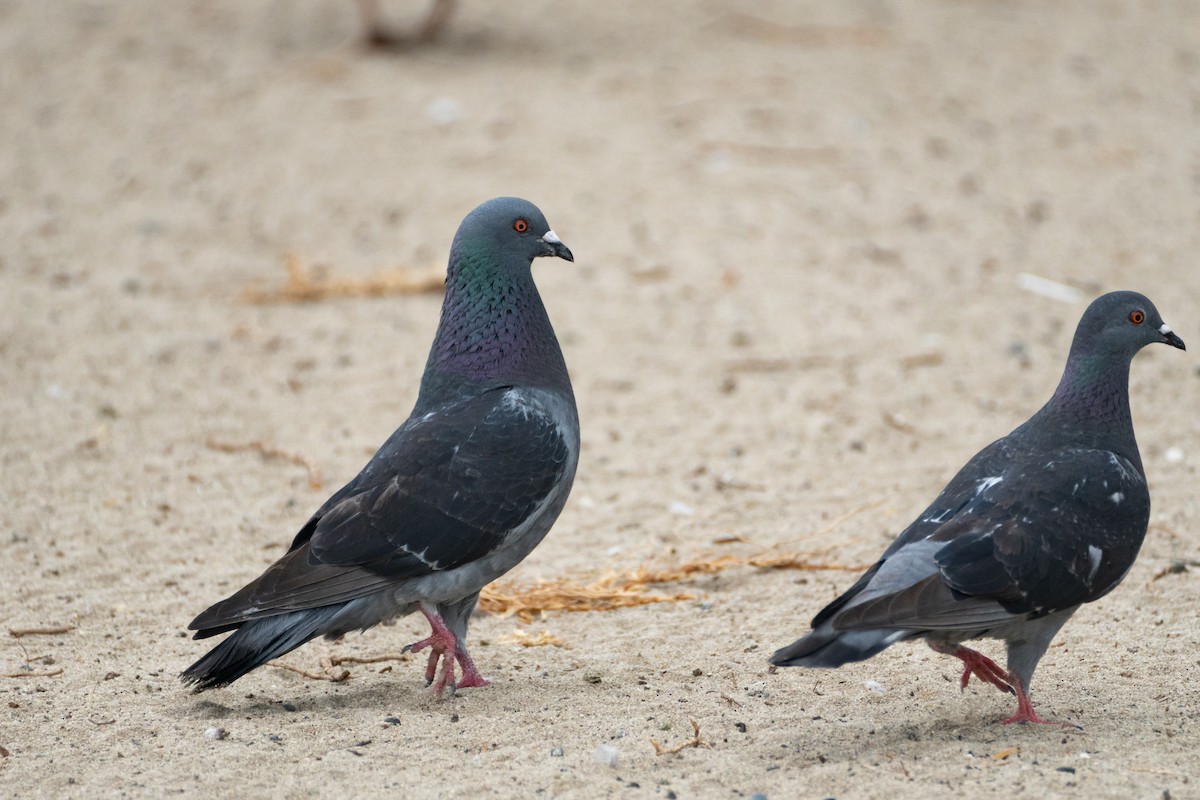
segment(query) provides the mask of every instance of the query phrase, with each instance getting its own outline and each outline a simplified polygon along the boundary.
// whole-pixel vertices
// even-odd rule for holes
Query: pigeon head
[[[1095,355],[1130,359],[1144,346],[1154,343],[1163,343],[1186,350],[1184,342],[1163,320],[1153,303],[1143,295],[1129,291],[1119,291],[1106,294],[1094,300],[1084,313],[1078,326],[1072,347],[1072,356]]]
[[[1031,435],[1080,443],[1090,442],[1126,456],[1140,468],[1140,461],[1133,432],[1128,390],[1131,361],[1139,350],[1151,343],[1165,343],[1184,350],[1184,343],[1163,320],[1153,303],[1143,295],[1129,291],[1119,291],[1100,296],[1086,309],[1077,327],[1062,378],[1050,402],[1024,426]]]
[[[530,271],[533,258],[553,255],[573,262],[573,254],[551,229],[540,210],[524,199],[506,197],[489,200],[471,211],[461,223],[451,248],[441,320],[429,358],[418,403],[422,406],[503,385],[540,386],[570,392],[570,383],[559,345]]]
[[[487,201],[470,212],[461,224],[453,242],[452,253],[468,258],[481,256],[497,269],[527,269],[535,257],[554,256],[573,262],[573,254],[550,227],[541,211],[529,201],[512,197],[502,197]],[[452,270],[456,260],[453,256],[451,262]]]

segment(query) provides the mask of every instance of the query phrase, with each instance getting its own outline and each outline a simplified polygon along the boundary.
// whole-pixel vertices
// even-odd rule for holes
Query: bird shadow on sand
[[[325,687],[318,682],[306,682],[260,694],[224,690],[228,696],[218,697],[211,693],[195,697],[183,712],[194,719],[215,720],[241,715],[286,717],[297,712],[321,714],[348,709],[377,709],[381,717],[409,709],[426,711],[440,707],[453,708],[453,698],[438,700],[419,678],[405,683],[387,680],[385,676],[375,676],[375,681],[367,678],[342,682]]]

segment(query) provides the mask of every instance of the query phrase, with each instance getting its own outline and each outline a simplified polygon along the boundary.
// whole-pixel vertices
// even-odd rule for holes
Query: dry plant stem
[[[309,679],[313,680],[333,682],[341,682],[350,678],[350,672],[347,670],[342,670],[337,673],[332,673],[326,668],[327,671],[319,673],[308,671],[282,662],[274,661],[269,661],[266,665],[295,673]],[[329,659],[322,659],[322,665],[325,669],[325,662]]]
[[[712,749],[712,745],[701,737],[700,726],[698,722],[693,718],[688,718],[694,732],[694,737],[691,739],[669,747],[665,747],[651,737],[650,742],[658,756],[678,753],[686,748],[702,748]]]
[[[348,656],[333,656],[329,658],[331,666],[339,666],[343,664],[371,664],[392,661],[406,661],[410,660],[411,656],[407,654],[402,653],[398,654],[389,654],[370,657]]]
[[[681,582],[694,576],[714,574],[737,566],[749,566],[766,569],[862,571],[863,565],[844,565],[810,561],[796,554],[782,554],[771,556],[761,554],[747,557],[729,555],[705,559],[698,559],[673,567],[658,569],[642,566],[624,574],[608,574],[586,585],[568,579],[540,582],[529,587],[511,583],[493,584],[484,588],[480,596],[479,609],[499,615],[516,615],[522,622],[529,623],[538,615],[551,611],[583,612],[588,611],[605,611],[664,602],[679,602],[694,599],[691,594],[655,595],[646,593],[648,585]]]
[[[15,638],[31,635],[55,635],[67,633],[74,630],[74,626],[70,625],[60,625],[60,626],[14,629],[8,629],[9,635]]]
[[[220,452],[231,453],[254,451],[261,453],[265,457],[282,459],[303,467],[307,470],[309,487],[314,491],[321,490],[322,482],[316,463],[304,455],[280,449],[259,440],[243,443],[222,442],[211,438],[205,443],[209,448]]]
[[[406,294],[439,293],[444,290],[445,271],[416,272],[409,270],[386,271],[361,279],[315,277],[298,255],[290,254],[287,259],[288,280],[284,287],[276,290],[261,290],[249,289],[243,292],[242,300],[254,304],[264,304],[288,302],[313,302],[335,298],[358,297],[375,297]]]
[[[53,670],[38,672],[26,672],[0,673],[0,678],[28,678],[51,677],[59,675],[63,673],[64,669],[60,667]]]

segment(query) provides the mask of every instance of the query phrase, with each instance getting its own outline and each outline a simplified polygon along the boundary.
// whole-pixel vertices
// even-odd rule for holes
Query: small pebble
[[[564,752],[563,748],[559,747],[553,747],[550,752],[551,757],[564,757]]]
[[[204,732],[204,737],[209,740],[214,741],[225,739],[229,733],[222,727],[209,727]]]
[[[755,793],[750,796],[750,800],[768,800],[767,795],[760,793]]]
[[[1065,773],[1070,774],[1075,774],[1076,772],[1075,767],[1065,766],[1056,768],[1056,771]]]
[[[1185,458],[1185,453],[1180,447],[1169,447],[1163,455],[1168,463],[1181,463]]]
[[[384,722],[389,725],[398,725],[402,722],[400,719],[394,716],[389,716],[384,719]]]
[[[690,516],[694,514],[693,508],[687,504],[680,501],[676,501],[671,503],[668,509],[671,514],[683,516]]]
[[[747,733],[747,727],[746,723],[742,722],[735,723],[735,727],[739,732],[743,733]]]
[[[593,760],[599,763],[612,767],[616,767],[619,759],[619,749],[609,745],[601,744],[597,746],[592,755]]]
[[[462,116],[462,106],[456,99],[446,96],[442,96],[430,103],[426,110],[429,117],[434,123],[442,127],[448,127],[458,121]]]
[[[290,702],[286,702],[281,705],[283,709],[288,712],[297,712],[297,706]]]
[[[868,680],[864,682],[864,686],[871,691],[880,694],[886,693],[886,689],[880,682],[873,680]]]

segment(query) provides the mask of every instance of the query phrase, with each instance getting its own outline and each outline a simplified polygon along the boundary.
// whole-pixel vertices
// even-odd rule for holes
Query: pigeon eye
[[[513,229],[519,233],[525,233],[529,228],[529,223],[524,218],[517,218],[513,224]]]
[[[1129,313],[1129,321],[1135,325],[1139,325],[1143,323],[1145,319],[1145,313],[1141,310],[1136,309]]]

